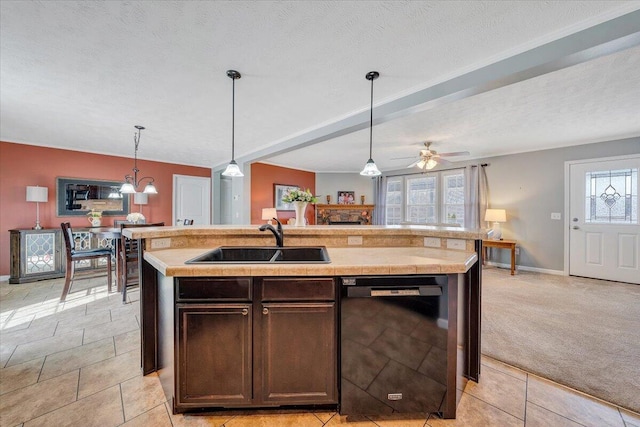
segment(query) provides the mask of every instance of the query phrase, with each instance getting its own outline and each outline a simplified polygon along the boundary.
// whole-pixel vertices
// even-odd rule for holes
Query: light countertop
[[[464,273],[479,260],[475,252],[413,247],[368,247],[346,248],[328,247],[327,251],[331,260],[330,264],[306,264],[302,263],[290,264],[281,263],[277,264],[185,264],[185,262],[214,248],[194,248],[168,249],[145,252],[145,260],[166,276],[325,276],[381,274],[441,274]]]

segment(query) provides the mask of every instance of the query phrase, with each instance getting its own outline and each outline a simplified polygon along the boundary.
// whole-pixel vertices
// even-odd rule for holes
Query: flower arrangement
[[[310,203],[314,204],[317,203],[317,197],[313,196],[308,187],[306,190],[294,189],[290,189],[285,192],[282,199],[283,203],[292,203],[297,201]]]
[[[90,219],[95,218],[100,218],[102,217],[102,213],[101,211],[97,211],[93,209],[91,209],[91,211],[87,213],[87,215]]]
[[[131,213],[127,215],[126,220],[129,222],[133,223],[137,223],[141,222],[145,220],[145,218],[142,213]]]

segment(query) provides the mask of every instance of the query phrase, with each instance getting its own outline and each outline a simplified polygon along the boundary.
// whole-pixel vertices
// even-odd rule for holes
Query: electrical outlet
[[[440,248],[441,246],[441,240],[440,238],[432,237],[425,237],[424,240],[424,245],[425,247],[429,247]]]
[[[517,246],[515,249],[515,254],[518,255],[520,254],[520,250]]]
[[[457,239],[447,239],[447,249],[452,249],[463,250],[466,248],[466,244],[465,240]]]
[[[363,243],[363,237],[361,236],[348,236],[348,242],[347,240],[348,245],[362,245]]]
[[[556,212],[552,212],[551,215],[551,219],[556,220],[561,220],[561,213]]]
[[[171,238],[158,238],[154,239],[151,239],[151,248],[153,249],[157,249],[170,248],[171,244]]]

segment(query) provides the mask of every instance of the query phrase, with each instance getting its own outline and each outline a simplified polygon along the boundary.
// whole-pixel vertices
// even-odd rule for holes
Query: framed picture
[[[294,185],[278,184],[274,184],[274,206],[276,210],[293,211],[294,209],[293,204],[285,203],[281,200],[286,192],[291,189],[299,189],[299,187]]]
[[[354,191],[338,191],[338,204],[354,204],[355,202],[355,195]]]

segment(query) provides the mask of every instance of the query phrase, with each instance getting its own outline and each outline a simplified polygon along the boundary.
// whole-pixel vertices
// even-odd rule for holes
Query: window
[[[592,223],[619,223],[638,224],[638,191],[636,183],[638,182],[638,168],[629,169],[588,172],[585,178],[586,187],[585,222]]]
[[[465,182],[464,178],[464,174],[457,171],[452,171],[450,172],[443,172],[443,190],[442,211],[443,213],[441,222],[451,224],[459,224],[460,226],[464,226],[464,187]]]
[[[402,221],[402,190],[403,182],[402,178],[390,178],[387,180],[386,193],[386,209],[385,216],[387,225],[399,225]]]
[[[464,225],[464,188],[465,182],[463,170],[457,169],[453,170],[388,178],[386,189],[386,225],[398,225],[404,223],[432,225],[446,223]]]

